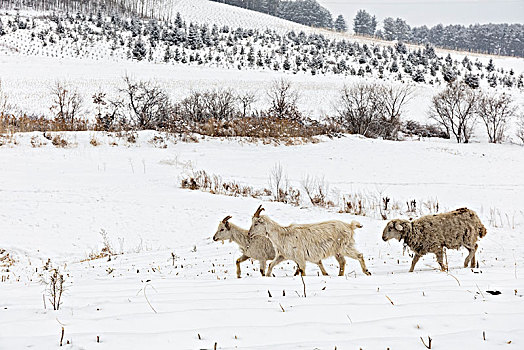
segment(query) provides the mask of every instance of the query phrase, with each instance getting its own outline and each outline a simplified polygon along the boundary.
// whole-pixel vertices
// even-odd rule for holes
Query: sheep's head
[[[252,218],[252,224],[249,230],[249,237],[251,238],[261,236],[268,236],[268,233],[266,227],[266,217],[264,216],[260,216],[260,214],[264,209],[261,204],[255,213]]]
[[[217,230],[213,238],[214,241],[218,241],[231,240],[232,238],[231,226],[228,220],[231,219],[231,216],[226,216],[219,224]]]
[[[391,239],[395,239],[400,240],[403,235],[405,235],[409,225],[405,225],[410,223],[408,221],[399,219],[395,219],[388,222],[388,223],[384,229],[382,237],[383,241],[387,241]]]

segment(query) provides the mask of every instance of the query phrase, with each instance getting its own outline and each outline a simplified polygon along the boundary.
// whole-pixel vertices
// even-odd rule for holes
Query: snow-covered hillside
[[[466,55],[424,48],[385,45],[377,42],[348,41],[346,36],[333,33],[309,35],[301,32],[289,32],[280,35],[277,31],[229,27],[225,25],[210,27],[202,22],[188,23],[188,18],[180,17],[166,28],[162,23],[115,18],[53,15],[38,17],[33,12],[0,16],[5,25],[6,34],[0,37],[1,56],[0,75],[4,92],[23,114],[50,115],[50,88],[57,81],[68,83],[71,88],[79,90],[86,104],[84,112],[88,117],[93,115],[92,95],[101,89],[111,97],[122,85],[122,77],[127,74],[145,80],[152,80],[165,86],[173,98],[184,98],[191,90],[204,90],[209,87],[230,88],[239,91],[255,91],[260,105],[265,105],[265,91],[273,79],[284,78],[293,81],[302,96],[299,106],[308,114],[317,117],[332,113],[334,104],[343,85],[365,80],[416,85],[416,95],[406,117],[410,119],[425,121],[430,98],[436,91],[444,86],[447,79],[456,79],[483,87],[494,86],[515,96],[518,102],[522,97],[523,82],[522,69],[524,60],[515,58]],[[231,20],[253,16],[263,19],[264,15],[243,10],[230,13]],[[183,14],[191,18],[190,6],[184,2],[188,12]]]
[[[524,311],[522,272],[524,213],[520,204],[524,194],[524,148],[515,145],[455,144],[444,141],[389,142],[350,137],[302,146],[278,146],[208,139],[195,143],[176,143],[165,135],[146,132],[136,134],[136,144],[115,135],[88,133],[63,133],[71,148],[55,148],[39,133],[14,135],[10,142],[0,148],[0,248],[7,250],[15,264],[1,267],[0,275],[9,278],[0,283],[0,348],[57,348],[64,328],[63,344],[72,349],[124,349],[142,347],[189,349],[218,349],[385,349],[421,349],[431,336],[433,349],[497,348],[520,348],[524,342],[520,319]],[[346,221],[357,220],[365,226],[356,233],[357,246],[373,276],[363,276],[356,261],[348,261],[346,277],[334,277],[338,268],[334,259],[325,260],[330,277],[319,277],[317,266],[307,265],[306,298],[301,278],[292,277],[294,267],[286,262],[276,269],[274,279],[259,276],[257,263],[247,262],[242,265],[243,279],[236,280],[234,261],[240,254],[235,244],[211,241],[220,219],[230,214],[234,223],[247,228],[260,199],[222,196],[180,189],[180,177],[197,168],[243,184],[266,188],[272,167],[280,161],[291,184],[298,187],[305,175],[324,177],[334,197],[356,192],[366,196],[388,196],[402,204],[415,198],[420,206],[427,198],[439,202],[441,210],[467,206],[477,211],[489,232],[479,243],[479,269],[461,269],[466,250],[447,252],[450,273],[440,272],[432,255],[424,257],[413,274],[407,273],[411,259],[398,242],[384,243],[380,238],[385,221],[370,217],[336,213],[338,209],[317,208],[305,203],[300,207],[265,201],[266,214],[283,224],[338,219]],[[48,259],[66,275],[66,289],[60,311],[52,311],[39,275]],[[104,230],[107,242],[117,254],[111,258],[82,261],[104,248]],[[154,136],[165,138],[166,148],[155,148]],[[498,291],[503,294],[493,296],[486,291]],[[95,147],[89,142],[95,138],[100,145]]]

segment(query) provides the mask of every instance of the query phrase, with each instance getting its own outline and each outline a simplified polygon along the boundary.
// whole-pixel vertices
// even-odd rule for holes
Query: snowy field
[[[63,326],[65,349],[127,349],[131,348],[228,349],[425,349],[420,338],[432,340],[432,349],[521,349],[524,345],[522,318],[524,311],[524,213],[521,202],[524,197],[524,148],[516,145],[458,144],[440,140],[390,142],[350,136],[301,146],[278,146],[206,138],[197,143],[165,142],[166,148],[156,148],[150,141],[156,134],[141,131],[133,145],[120,138],[87,132],[63,134],[73,146],[63,149],[48,144],[33,149],[30,139],[46,141],[40,133],[18,135],[0,150],[0,248],[7,249],[16,263],[0,274],[9,278],[0,284],[0,349],[30,348],[57,349]],[[180,177],[198,168],[256,188],[268,187],[269,174],[277,162],[281,164],[292,185],[298,187],[305,175],[324,177],[333,197],[349,193],[389,196],[399,201],[437,199],[442,210],[466,206],[478,212],[489,233],[479,243],[479,269],[460,269],[466,250],[448,252],[449,273],[440,272],[433,256],[425,256],[412,274],[408,273],[411,258],[397,241],[385,243],[380,238],[386,221],[337,213],[338,207],[323,210],[304,203],[299,207],[265,201],[266,214],[282,224],[338,219],[346,221],[357,220],[365,226],[356,233],[357,248],[363,253],[372,276],[363,275],[356,261],[348,260],[345,277],[335,277],[338,267],[332,258],[325,265],[331,276],[319,278],[317,266],[307,266],[306,295],[300,278],[292,276],[294,267],[286,262],[274,270],[275,278],[261,278],[256,262],[243,263],[243,279],[236,279],[234,261],[240,254],[235,244],[214,242],[211,238],[223,216],[232,215],[231,221],[245,228],[261,200],[223,196],[180,189]],[[65,272],[67,288],[60,311],[51,311],[48,300],[44,308],[45,287],[38,276],[48,258]],[[102,248],[102,229],[118,255],[104,259],[81,261]],[[88,142],[95,137],[102,145],[95,147]],[[500,291],[501,295],[491,295],[486,291]]]

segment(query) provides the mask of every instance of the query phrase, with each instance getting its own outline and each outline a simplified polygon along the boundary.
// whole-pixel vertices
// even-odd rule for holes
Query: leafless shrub
[[[517,128],[516,135],[517,137],[524,146],[524,111],[523,111],[519,118],[518,122],[517,123]]]
[[[314,178],[308,175],[302,180],[301,184],[306,194],[313,205],[323,207],[330,207],[334,206],[334,203],[328,199],[329,185],[323,177],[321,178],[316,177]]]
[[[409,136],[430,137],[449,138],[449,135],[438,125],[426,124],[422,124],[416,121],[408,120],[403,123],[401,127],[401,131],[405,134]]]
[[[106,97],[106,93],[100,90],[92,96],[93,102],[96,106],[97,113],[96,115],[95,130],[102,131],[117,131],[131,128],[125,120],[125,103],[122,99],[116,98],[118,99],[111,100]]]
[[[83,107],[83,99],[77,90],[61,82],[56,82],[54,87],[50,90],[53,97],[53,103],[50,109],[52,113],[54,113],[57,120],[65,122],[66,124],[73,125],[81,112]]]
[[[205,112],[206,110],[206,106],[204,100],[203,93],[196,91],[198,92],[193,92],[187,97],[182,100],[179,104],[178,108],[178,112],[183,119],[191,122],[195,122],[200,123],[204,122],[208,119]]]
[[[48,299],[53,307],[53,310],[59,310],[62,303],[62,296],[65,290],[65,278],[59,267],[53,267],[49,258],[47,262],[44,266],[40,275],[41,281],[46,287],[46,291]]]
[[[384,111],[384,107],[381,96],[381,89],[378,84],[368,83],[358,83],[350,87],[346,86],[342,89],[338,103],[335,107],[337,115],[335,118],[336,122],[344,128],[349,133],[362,135],[368,137],[375,137],[379,134],[380,124]]]
[[[238,116],[239,112],[237,109],[237,96],[229,89],[222,90],[216,89],[202,92],[198,91],[194,91],[187,97],[180,102],[178,112],[183,119],[192,123],[205,123],[211,120],[230,120]]]
[[[66,136],[64,136],[60,134],[56,134],[52,139],[51,141],[54,146],[60,148],[64,148],[69,146],[69,143],[65,137]]]
[[[5,273],[3,272],[9,273],[9,269],[16,263],[15,259],[7,250],[0,248],[0,273]],[[6,281],[9,277],[9,275],[6,276],[2,274],[1,276],[2,278],[1,282],[2,282]]]
[[[380,192],[374,193],[370,193],[356,192],[342,195],[341,206],[339,212],[348,213],[353,215],[366,216],[372,217],[378,219],[386,220],[390,217],[401,215],[406,215],[409,217],[414,217],[438,213],[440,210],[438,199],[430,199],[423,201],[419,201],[423,204],[418,206],[416,200],[407,201],[404,206],[401,201],[392,198]]]
[[[298,206],[300,203],[300,197],[301,195],[299,190],[290,186],[289,182],[286,175],[285,175],[281,163],[276,163],[270,172],[269,179],[269,186],[273,195],[273,200],[279,202],[286,203]]]
[[[459,82],[455,82],[447,86],[445,90],[433,97],[431,106],[429,112],[430,118],[434,120],[445,129],[448,135],[453,135],[458,143],[468,143],[471,137],[476,120],[476,106],[478,98],[478,93],[464,84]]]
[[[508,121],[516,116],[517,107],[513,104],[513,100],[511,96],[505,93],[499,94],[500,95],[482,93],[478,99],[477,112],[480,117],[483,121],[486,127],[490,143],[498,143],[504,140],[505,133]]]
[[[269,186],[274,194],[274,200],[278,202],[282,202],[284,200],[283,196],[285,188],[285,182],[283,170],[281,163],[276,163],[273,167],[270,172],[269,181]]]
[[[99,259],[107,257],[110,259],[112,255],[117,255],[116,251],[114,250],[107,233],[104,229],[100,229],[100,233],[102,240],[102,246],[99,251],[93,251],[89,253],[88,258],[87,258],[81,261],[87,261]]]
[[[439,213],[440,207],[439,203],[437,199],[428,199],[422,203],[425,208],[426,208],[427,212],[427,214],[435,214]]]
[[[32,135],[30,142],[32,147],[34,148],[38,148],[44,146],[42,145],[46,145],[46,143],[42,141],[40,137],[36,135],[34,135],[33,137]]]
[[[98,140],[95,135],[91,135],[90,140],[90,144],[95,147],[99,146],[101,144]]]
[[[398,139],[398,133],[402,124],[402,117],[405,107],[413,97],[414,88],[412,86],[403,84],[399,86],[383,86],[380,91],[383,108],[382,125],[382,129],[381,136],[387,139],[395,140]]]
[[[130,115],[130,118],[139,129],[145,129],[168,128],[173,121],[175,115],[174,110],[167,93],[160,87],[149,82],[141,81],[133,81],[130,77],[126,76],[124,80],[126,87],[120,91],[126,95],[125,105]]]
[[[406,201],[407,211],[409,213],[416,213],[417,209],[417,204],[416,200]]]
[[[299,92],[293,88],[291,81],[283,79],[279,80],[275,80],[267,92],[267,96],[270,104],[270,107],[267,112],[268,115],[281,119],[299,120],[303,118],[298,108]]]
[[[269,198],[271,195],[271,191],[267,189],[256,189],[250,186],[242,185],[234,181],[225,181],[218,175],[209,174],[203,170],[196,171],[193,171],[192,174],[181,179],[181,187],[192,190],[199,190],[216,194],[235,196],[259,198]]]
[[[204,93],[204,101],[207,111],[209,117],[218,120],[224,119],[229,120],[237,117],[238,113],[236,106],[237,98],[233,92],[229,88],[224,90],[216,90],[208,91]]]
[[[158,148],[167,148],[167,144],[165,138],[161,136],[157,135],[156,135],[148,142],[151,144],[155,147]]]

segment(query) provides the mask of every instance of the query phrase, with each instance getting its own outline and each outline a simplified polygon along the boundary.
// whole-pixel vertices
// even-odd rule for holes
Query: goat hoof
[[[366,271],[365,274],[369,276],[373,275],[368,271]]]

